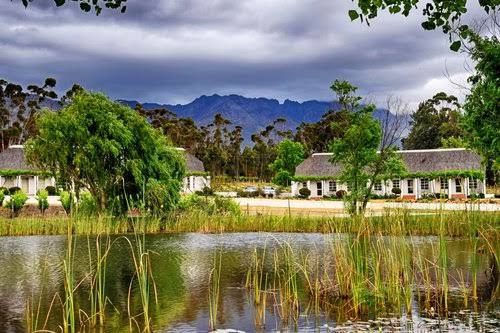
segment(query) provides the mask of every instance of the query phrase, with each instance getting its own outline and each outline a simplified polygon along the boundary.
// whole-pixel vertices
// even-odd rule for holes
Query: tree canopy
[[[276,158],[273,163],[270,164],[270,168],[276,173],[276,175],[273,180],[278,185],[288,186],[291,182],[292,177],[295,173],[295,168],[304,160],[305,156],[305,152],[303,146],[299,143],[293,141],[289,139],[285,139],[277,145],[277,154]]]
[[[416,112],[411,115],[412,119],[410,123],[412,126],[410,133],[403,141],[403,147],[406,149],[431,149],[440,148],[445,141],[451,143],[450,138],[460,139],[463,135],[463,131],[460,125],[461,117],[462,117],[460,104],[455,96],[450,96],[441,92],[429,99],[421,103]]]
[[[460,35],[468,30],[468,26],[460,23],[460,19],[467,11],[467,0],[353,0],[353,2],[357,2],[358,10],[350,10],[348,14],[353,21],[358,19],[362,22],[369,24],[371,20],[375,19],[378,15],[379,11],[387,11],[392,14],[398,14],[408,16],[412,11],[417,10],[421,4],[422,13],[424,20],[421,25],[426,30],[434,30],[437,28],[441,28],[443,32],[449,34],[454,30]],[[481,8],[487,13],[497,9],[500,4],[499,0],[476,0]],[[451,44],[450,48],[455,51],[459,50],[461,46],[461,40],[456,40]]]
[[[80,90],[60,112],[44,111],[37,120],[39,133],[25,144],[28,160],[43,169],[52,171],[59,179],[76,185],[77,188],[87,188],[97,201],[100,211],[107,209],[119,209],[122,213],[133,204],[141,202],[148,208],[156,212],[169,210],[178,202],[185,169],[183,158],[177,150],[167,144],[165,137],[158,131],[153,129],[138,113],[128,107],[110,100],[104,95]]]
[[[370,198],[375,181],[402,174],[404,170],[404,166],[400,156],[396,154],[392,140],[384,139],[393,134],[389,133],[384,133],[380,122],[373,118],[372,112],[376,109],[373,104],[363,106],[359,104],[360,98],[355,95],[357,88],[348,82],[336,80],[331,89],[337,93],[338,97],[350,117],[349,125],[342,138],[336,138],[331,143],[329,149],[333,154],[330,162],[342,164],[342,169],[339,180],[349,186],[350,192],[346,197],[349,211],[355,215],[362,214],[366,208],[367,203]]]
[[[78,3],[80,9],[84,12],[94,12],[97,16],[101,13],[103,9],[117,10],[124,14],[127,8],[126,4],[128,0],[71,0],[73,1],[65,0],[53,0],[54,5],[57,7],[61,7],[69,3],[76,2]],[[24,7],[28,7],[33,0],[18,0]]]

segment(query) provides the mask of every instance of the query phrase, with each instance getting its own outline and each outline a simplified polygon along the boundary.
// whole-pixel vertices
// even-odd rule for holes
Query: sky
[[[188,102],[201,95],[224,94],[239,94],[249,97],[263,97],[303,101],[311,99],[330,100],[335,98],[329,88],[334,79],[345,79],[360,87],[359,92],[382,107],[388,96],[399,97],[413,108],[440,90],[464,98],[465,91],[455,84],[464,84],[470,73],[466,66],[471,62],[462,54],[450,51],[448,37],[440,31],[429,32],[422,29],[420,9],[408,18],[384,14],[372,22],[371,26],[350,21],[346,11],[355,7],[351,0],[129,0],[126,13],[104,12],[99,16],[82,13],[72,1],[62,9],[54,7],[51,0],[36,0],[26,9],[17,1],[0,1],[0,78],[23,84],[41,83],[45,77],[57,78],[59,91],[66,91],[75,82],[91,90],[103,92],[113,98],[173,104]],[[480,11],[473,6],[468,17]]]

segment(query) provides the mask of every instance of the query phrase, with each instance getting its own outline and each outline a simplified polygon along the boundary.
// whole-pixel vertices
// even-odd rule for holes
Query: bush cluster
[[[48,195],[53,196],[57,195],[57,191],[56,187],[52,186],[47,186],[45,189],[46,192],[47,190]]]
[[[225,198],[216,196],[211,198],[206,197],[204,198],[195,194],[182,197],[178,205],[178,212],[185,212],[200,211],[210,215],[223,214],[227,214],[236,215],[240,214],[240,208],[238,204],[233,200],[229,198]]]
[[[49,194],[47,190],[39,190],[37,196],[38,203],[39,209],[43,212],[49,207],[48,198]]]
[[[304,187],[299,190],[299,196],[302,198],[306,199],[310,197],[311,193],[311,192],[308,188]]]

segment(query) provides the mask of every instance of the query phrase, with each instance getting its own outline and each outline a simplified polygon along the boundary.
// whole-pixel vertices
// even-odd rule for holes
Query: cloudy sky
[[[331,100],[330,83],[337,78],[349,80],[361,88],[361,93],[368,95],[381,105],[388,95],[397,96],[414,105],[440,91],[456,94],[463,94],[450,80],[463,84],[468,75],[465,56],[450,51],[447,36],[440,32],[425,32],[420,27],[420,10],[411,18],[383,15],[368,27],[358,22],[350,22],[346,12],[354,6],[350,0],[129,0],[126,14],[104,13],[99,16],[81,13],[72,2],[62,9],[55,9],[51,0],[37,0],[26,10],[18,0],[0,2],[0,77],[24,84],[41,82],[46,76],[56,77],[60,90],[65,90],[75,82],[93,90],[102,91],[114,98],[166,103],[185,103],[201,95],[236,93],[251,97],[287,98],[300,101],[310,99]]]

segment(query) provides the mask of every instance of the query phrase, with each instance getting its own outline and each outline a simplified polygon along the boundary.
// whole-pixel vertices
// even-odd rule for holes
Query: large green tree
[[[26,144],[28,160],[43,169],[49,170],[68,183],[87,188],[97,201],[100,212],[110,208],[120,208],[121,212],[128,208],[131,200],[139,200],[145,203],[147,207],[157,213],[174,207],[179,199],[182,180],[185,170],[183,159],[180,153],[167,144],[165,137],[151,127],[143,117],[128,107],[112,101],[102,94],[80,90],[60,112],[44,111],[37,120],[39,132],[37,136],[29,140]]]
[[[398,131],[397,126],[388,126],[384,128],[379,121],[374,118],[372,113],[375,109],[374,104],[360,105],[361,98],[355,95],[357,88],[346,81],[337,80],[331,87],[336,94],[344,110],[347,110],[350,119],[349,125],[342,138],[337,138],[332,141],[329,148],[333,155],[331,159],[331,163],[338,163],[342,165],[342,169],[339,180],[348,185],[350,190],[346,198],[347,208],[351,214],[356,215],[363,214],[371,195],[375,182],[402,174],[404,170],[404,166],[400,157],[396,152],[395,143],[397,139],[393,131]]]
[[[289,139],[285,139],[278,144],[277,149],[277,156],[273,163],[270,164],[270,168],[275,172],[275,177],[273,178],[273,182],[279,185],[288,186],[291,182],[292,177],[295,173],[295,168],[304,160],[305,156],[305,152],[303,146],[299,143],[293,141]]]
[[[476,62],[476,73],[468,79],[472,87],[470,92],[467,96],[464,106],[465,113],[462,124],[466,133],[466,139],[472,148],[478,151],[484,158],[487,165],[496,171],[497,175],[500,170],[500,44],[498,36],[482,37],[471,31],[468,40],[471,46],[469,48],[472,59]]]
[[[444,142],[448,142],[451,138],[460,139],[463,135],[463,131],[459,124],[462,116],[461,111],[461,107],[456,96],[449,96],[442,92],[435,95],[431,98],[420,104],[416,112],[411,115],[411,120],[410,124],[412,127],[408,137],[403,140],[403,147],[406,149],[433,149],[441,147]]]

